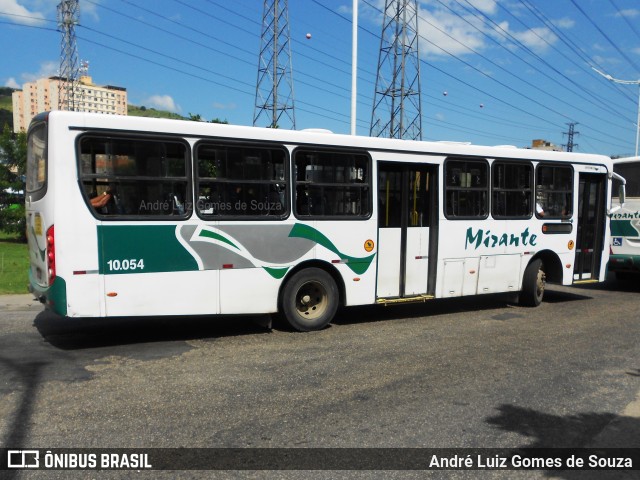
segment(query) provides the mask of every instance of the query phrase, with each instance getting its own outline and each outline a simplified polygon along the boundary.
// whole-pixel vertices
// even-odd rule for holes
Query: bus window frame
[[[491,186],[491,166],[489,162],[486,158],[470,157],[463,157],[451,156],[446,158],[442,165],[443,171],[443,213],[446,219],[451,221],[460,220],[485,220],[489,218],[491,214],[491,197],[492,193]],[[452,186],[448,185],[448,167],[452,162],[465,163],[475,163],[484,165],[486,168],[486,185],[483,187],[472,187]],[[449,192],[454,192],[456,191],[476,191],[485,193],[485,211],[483,215],[452,215],[448,213],[449,199]]]
[[[49,177],[48,167],[49,167],[48,153],[49,147],[48,135],[49,133],[48,116],[37,116],[31,124],[27,133],[27,147],[34,131],[42,127],[44,128],[44,147],[43,151],[44,165],[44,180],[41,185],[37,189],[31,190],[28,189],[29,183],[29,173],[33,171],[29,169],[29,165],[33,165],[33,161],[29,161],[30,148],[27,148],[26,177],[25,186],[25,196],[32,201],[37,201],[45,197],[48,189]],[[37,175],[38,168],[36,164],[35,174]]]
[[[281,150],[284,154],[283,162],[284,172],[284,180],[244,180],[240,181],[236,180],[230,180],[218,181],[217,183],[233,184],[233,183],[245,185],[250,184],[268,184],[285,183],[285,192],[284,196],[285,206],[284,212],[280,215],[214,215],[202,214],[198,205],[199,198],[194,205],[194,210],[198,218],[205,221],[283,221],[290,217],[291,211],[291,194],[290,167],[291,155],[289,150],[282,144],[276,144],[269,142],[264,142],[253,140],[236,139],[223,140],[202,138],[194,144],[192,155],[193,171],[193,187],[194,195],[198,196],[199,192],[200,180],[198,158],[198,148],[203,145],[242,148],[251,148],[269,150]]]
[[[366,221],[372,218],[374,209],[373,201],[374,175],[374,163],[371,154],[366,149],[335,146],[315,145],[302,145],[294,149],[291,153],[290,164],[291,162],[291,170],[292,210],[295,218],[301,221]],[[368,180],[360,184],[353,183],[319,182],[315,182],[316,183],[325,187],[349,187],[349,185],[359,185],[359,189],[366,189],[368,208],[367,213],[354,215],[349,214],[337,215],[305,215],[298,212],[298,185],[311,185],[313,182],[299,182],[296,174],[297,170],[296,157],[299,152],[305,152],[330,153],[357,156],[355,155],[360,155],[366,158],[366,169],[365,176]]]
[[[572,218],[575,214],[573,206],[574,204],[576,192],[575,183],[575,170],[571,162],[559,163],[543,162],[539,162],[535,167],[534,186],[535,190],[534,197],[535,207],[534,209],[536,218],[546,221],[549,220],[567,220]],[[539,202],[538,198],[539,192],[538,173],[541,168],[547,168],[566,168],[570,170],[570,175],[571,183],[570,190],[562,189],[544,190],[543,188],[541,192],[550,192],[556,194],[570,192],[571,196],[570,202],[567,203],[570,206],[571,210],[570,214],[548,215],[546,210],[543,208],[543,214],[540,214],[539,209]]]
[[[88,130],[79,135],[75,141],[76,165],[78,177],[78,187],[85,203],[91,214],[97,219],[103,221],[185,221],[192,217],[193,211],[192,153],[190,144],[183,137],[158,134],[146,134],[142,133],[134,134],[119,131],[106,133],[98,131]],[[115,175],[109,176],[95,173],[86,175],[82,171],[81,143],[86,137],[108,140],[118,140],[173,143],[182,145],[186,148],[184,152],[185,160],[185,177],[157,177],[158,182],[162,179],[186,182],[185,198],[182,203],[187,207],[184,214],[180,215],[171,214],[167,215],[113,214],[105,214],[99,211],[91,205],[89,196],[84,184],[85,180],[90,180],[100,178],[109,178],[108,183],[117,182],[131,182],[143,176]]]
[[[535,190],[535,167],[532,161],[528,160],[519,161],[512,159],[504,159],[500,158],[493,161],[490,167],[491,171],[491,205],[490,209],[492,218],[499,220],[528,220],[533,217]],[[497,215],[494,210],[496,204],[494,196],[495,192],[509,192],[522,191],[515,188],[496,188],[494,183],[496,172],[496,165],[506,165],[527,166],[530,168],[529,177],[529,212],[524,215],[519,215],[515,216],[511,215]]]

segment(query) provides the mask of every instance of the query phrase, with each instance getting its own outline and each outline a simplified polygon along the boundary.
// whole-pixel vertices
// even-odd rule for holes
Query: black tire
[[[544,265],[540,259],[536,259],[527,266],[524,273],[522,289],[520,293],[520,304],[524,306],[534,307],[540,305],[543,299],[546,283],[546,275],[544,271]]]
[[[337,285],[329,273],[319,268],[307,268],[294,274],[287,282],[282,293],[281,304],[281,310],[288,324],[294,329],[300,331],[306,331],[319,330],[327,326],[333,318],[338,308],[339,296]]]

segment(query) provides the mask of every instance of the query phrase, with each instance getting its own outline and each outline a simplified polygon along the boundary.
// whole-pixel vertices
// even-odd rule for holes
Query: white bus
[[[612,161],[604,156],[434,142],[422,142],[340,135],[319,131],[291,131],[203,123],[56,111],[36,117],[29,128],[26,202],[30,256],[30,290],[59,315],[74,317],[245,314],[280,312],[293,328],[304,331],[324,328],[340,306],[393,303],[503,292],[519,292],[521,304],[536,306],[541,302],[547,281],[565,285],[604,280],[609,254],[609,221],[607,215],[611,197]]]
[[[616,277],[622,280],[640,276],[640,157],[614,159],[614,171],[626,180],[626,202],[622,208],[611,215],[611,254],[609,264],[609,270],[615,273]],[[618,183],[614,178],[614,189]]]

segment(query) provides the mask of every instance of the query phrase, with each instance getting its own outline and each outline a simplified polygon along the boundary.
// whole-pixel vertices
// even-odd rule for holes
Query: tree
[[[17,233],[22,240],[26,240],[26,225],[24,201],[25,177],[27,150],[27,137],[24,131],[14,134],[8,124],[5,124],[0,138],[0,230],[10,233]]]
[[[194,114],[190,112],[187,114],[189,115],[187,119],[193,121],[201,122],[205,122],[207,121],[199,114]],[[216,118],[206,122],[208,123],[228,124],[228,123],[227,119],[223,120]]]

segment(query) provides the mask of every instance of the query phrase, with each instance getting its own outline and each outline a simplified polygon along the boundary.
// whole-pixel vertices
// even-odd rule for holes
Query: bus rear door
[[[435,168],[423,164],[382,162],[379,167],[378,188],[378,260],[377,299],[400,299],[428,295],[435,289],[429,281],[430,259],[435,257],[432,252],[436,245],[433,235],[433,228],[436,221]]]
[[[574,282],[585,281],[597,281],[600,275],[603,244],[605,232],[604,209],[604,201],[606,174],[580,173],[579,178],[578,213],[578,220],[576,244],[576,257],[574,263]]]

